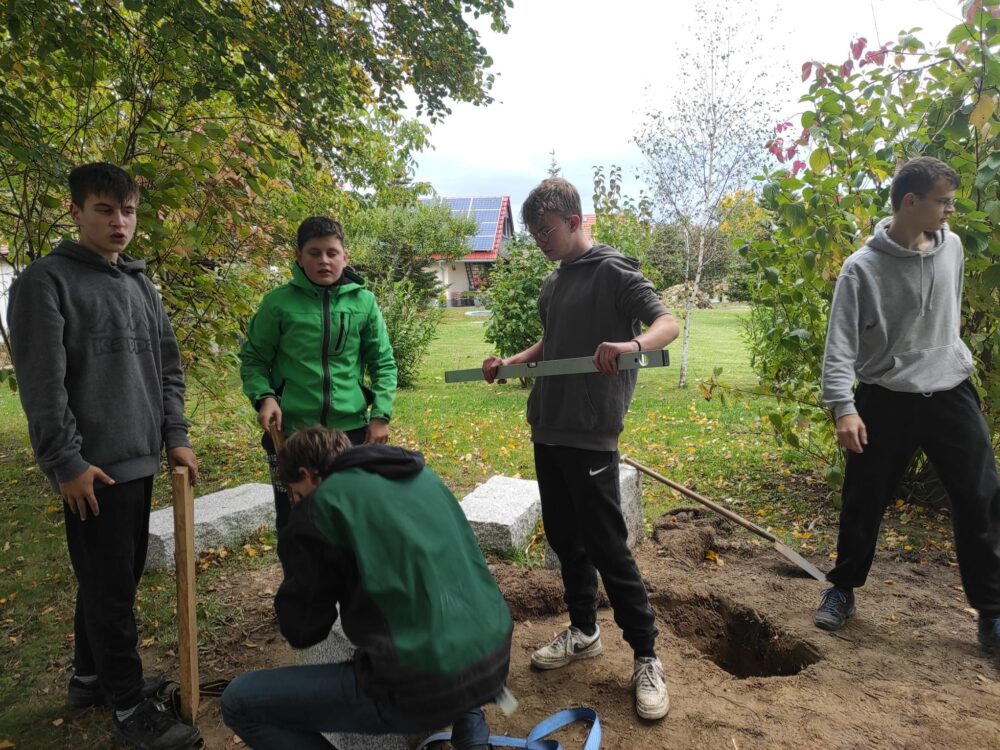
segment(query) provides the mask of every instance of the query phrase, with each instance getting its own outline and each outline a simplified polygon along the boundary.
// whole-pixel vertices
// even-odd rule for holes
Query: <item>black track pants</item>
[[[658,631],[645,587],[634,559],[627,545],[627,531],[621,510],[619,479],[619,457],[617,451],[596,451],[534,443],[536,473],[540,492],[544,526],[548,542],[559,558],[571,624],[588,630],[596,621],[597,595],[597,572],[601,576],[613,610],[616,622],[622,630],[624,638],[637,653],[652,653]]]
[[[140,703],[143,683],[142,665],[137,649],[137,629],[134,611],[136,589],[144,568],[146,558],[153,477],[147,477],[94,490],[101,514],[80,521],[63,503],[67,541],[71,562],[78,584],[74,624],[75,640],[74,669],[80,675],[96,674],[118,709],[126,709]]]
[[[860,384],[855,395],[856,406],[868,432],[868,443],[862,454],[848,453],[841,507],[837,564],[826,578],[840,587],[861,587],[865,582],[874,557],[880,525],[885,508],[892,501],[905,468],[917,449],[921,448],[932,463],[950,499],[957,552],[963,586],[970,605],[988,615],[1000,615],[1000,483],[988,428],[981,412],[978,395],[972,383],[967,380],[955,388],[928,395],[896,392],[874,385]]]

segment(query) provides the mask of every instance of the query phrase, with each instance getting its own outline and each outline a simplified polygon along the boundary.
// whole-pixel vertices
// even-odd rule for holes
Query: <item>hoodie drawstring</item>
[[[924,289],[924,261],[925,255],[920,255],[920,268],[921,272],[920,285],[921,292],[920,309],[920,316],[924,317],[926,311],[933,311],[933,306],[932,302],[935,279],[935,264],[934,259],[936,256],[931,256],[930,281],[929,288],[926,295]]]

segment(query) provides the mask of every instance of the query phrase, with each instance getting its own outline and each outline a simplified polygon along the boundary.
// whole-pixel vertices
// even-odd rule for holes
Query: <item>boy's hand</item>
[[[196,482],[198,474],[198,461],[192,449],[185,446],[178,446],[167,451],[168,464],[171,471],[178,466],[184,466],[188,468],[189,476],[189,485],[194,486]]]
[[[841,416],[836,421],[836,433],[839,444],[847,450],[857,453],[863,453],[863,447],[868,443],[866,427],[857,413]]]
[[[116,482],[98,467],[91,465],[88,469],[72,480],[59,483],[60,492],[73,514],[79,517],[81,521],[86,520],[88,506],[95,517],[99,515],[99,505],[95,495],[93,486],[95,478],[107,485],[112,485]]]
[[[487,383],[494,383],[498,369],[505,364],[502,358],[491,355],[484,360],[482,367],[484,378]],[[505,383],[506,379],[499,379],[498,383]]]
[[[380,418],[372,418],[366,429],[365,444],[384,444],[388,442],[389,430],[387,421]]]
[[[617,359],[620,354],[637,351],[635,342],[629,341],[627,342],[602,342],[597,348],[593,357],[593,362],[598,371],[605,374],[614,374],[618,373]]]
[[[262,429],[267,433],[271,421],[274,420],[276,426],[280,431],[282,428],[282,411],[277,401],[274,397],[268,396],[263,399],[259,408],[258,413],[257,420]]]

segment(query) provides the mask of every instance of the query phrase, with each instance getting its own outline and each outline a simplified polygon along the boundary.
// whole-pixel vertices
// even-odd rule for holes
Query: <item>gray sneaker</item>
[[[634,671],[631,682],[635,692],[636,709],[640,718],[651,720],[662,719],[669,711],[669,699],[662,664],[658,658],[640,657],[634,661]]]
[[[829,631],[836,631],[843,627],[847,620],[855,615],[856,611],[854,594],[852,589],[844,589],[834,586],[823,590],[821,602],[814,615],[814,623],[818,628]]]
[[[600,638],[600,628],[596,627],[594,634],[589,636],[573,626],[571,626],[559,634],[550,644],[534,652],[531,657],[531,664],[538,669],[547,670],[563,667],[573,661],[594,657],[602,653],[603,647]]]

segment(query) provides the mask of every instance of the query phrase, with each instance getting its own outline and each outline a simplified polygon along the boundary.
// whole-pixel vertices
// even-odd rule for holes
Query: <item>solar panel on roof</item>
[[[484,236],[477,236],[470,239],[469,244],[472,251],[491,251],[493,248],[494,240],[493,236],[486,237]]]
[[[498,197],[482,197],[472,199],[472,203],[471,207],[473,210],[486,209],[497,211],[501,208],[502,202],[502,198]]]

